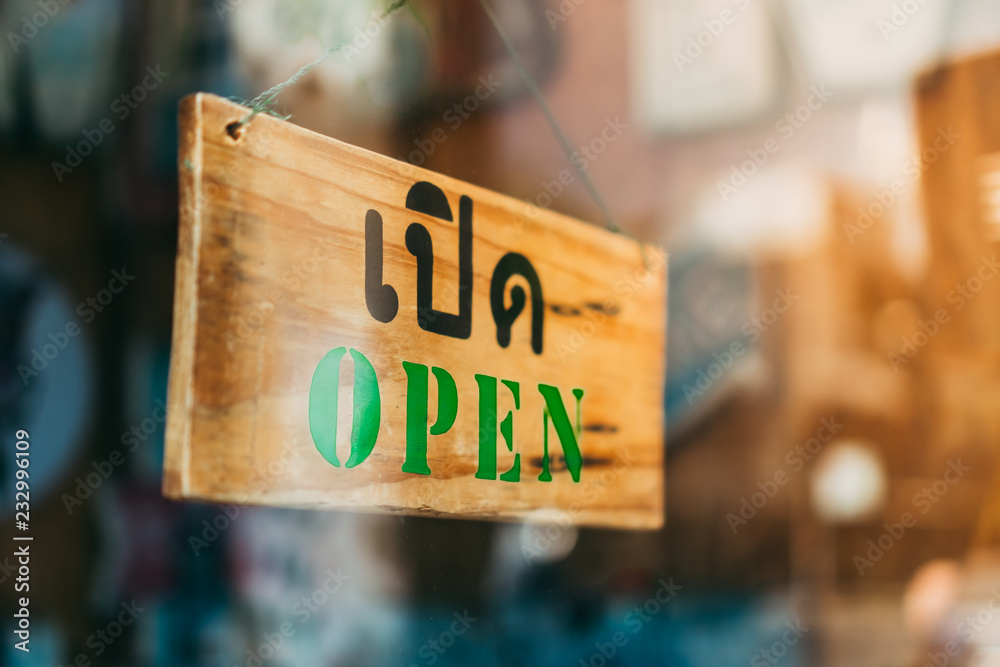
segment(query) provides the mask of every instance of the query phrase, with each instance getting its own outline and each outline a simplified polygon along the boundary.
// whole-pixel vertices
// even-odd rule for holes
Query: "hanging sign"
[[[460,181],[369,152],[263,115],[240,127],[246,109],[213,95],[197,94],[182,100],[180,111],[180,225],[163,492],[171,498],[478,519],[522,520],[537,517],[585,525],[654,529],[663,523],[663,397],[665,334],[665,256],[629,239]]]

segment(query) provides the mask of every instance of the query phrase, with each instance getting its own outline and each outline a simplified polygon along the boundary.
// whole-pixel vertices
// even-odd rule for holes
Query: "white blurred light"
[[[696,200],[693,218],[700,233],[712,243],[722,248],[764,256],[775,255],[783,257],[801,255],[811,251],[822,242],[827,231],[831,195],[827,181],[807,165],[796,161],[779,164],[766,164],[758,169],[750,159],[730,167],[700,191]],[[718,182],[736,182],[741,184],[737,191],[723,200],[718,189]]]
[[[575,546],[578,538],[578,529],[574,524],[573,519],[566,512],[550,509],[542,509],[533,513],[522,526],[520,532],[521,552],[529,561],[547,563],[556,562],[568,556]]]
[[[800,52],[798,57],[806,64],[806,75],[809,80],[820,81],[841,94],[889,89],[902,89],[908,86],[918,71],[932,64],[939,55],[950,23],[948,14],[954,4],[948,0],[926,0],[907,3],[894,0],[788,0],[784,4],[787,9],[792,42]]]
[[[840,441],[832,444],[819,459],[811,477],[810,493],[814,512],[822,519],[831,523],[844,523],[858,520],[870,515],[880,507],[884,499],[886,488],[886,477],[882,463],[869,446],[853,441]]]
[[[961,566],[954,560],[939,559],[930,561],[921,566],[907,584],[903,599],[903,609],[906,626],[911,635],[926,643],[934,641],[950,616],[958,600],[962,581]]]

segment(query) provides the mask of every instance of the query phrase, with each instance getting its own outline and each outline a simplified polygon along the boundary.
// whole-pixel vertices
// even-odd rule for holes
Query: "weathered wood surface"
[[[665,332],[665,256],[630,239],[489,191],[333,140],[268,116],[258,116],[238,132],[226,130],[246,109],[212,95],[196,94],[181,102],[180,195],[181,213],[163,493],[172,498],[480,519],[520,520],[541,515],[578,524],[633,528],[658,528],[663,518],[663,399]],[[350,466],[354,384],[352,353],[345,354],[339,369],[339,400],[328,408],[339,414],[335,466],[320,450],[310,429],[310,390],[320,361],[337,347],[356,351],[372,362],[382,406],[375,445],[363,462]],[[426,435],[427,476],[402,470],[407,456],[407,375],[402,362],[447,370],[458,392],[455,423],[444,433]],[[505,347],[499,343],[490,296],[494,270],[508,252],[524,255],[537,274],[544,304],[540,339],[531,340],[534,298],[528,279],[515,275],[501,292],[503,308],[511,308],[515,284],[528,296]],[[542,481],[544,400],[538,385],[556,386],[570,422],[577,428],[573,389],[583,388],[580,480],[574,483],[552,422],[548,422],[551,481]],[[453,324],[452,336],[427,330],[418,323],[417,258],[408,248],[422,240],[419,228],[407,235],[412,222],[423,226],[433,244],[433,308],[425,327]],[[366,245],[380,250],[366,230],[372,209],[382,218],[384,252],[383,283],[394,288],[399,311],[386,322],[393,305],[384,288],[366,291]],[[471,200],[471,327],[462,338],[460,231],[467,210],[463,196]],[[408,192],[422,180],[444,193],[453,222],[407,208]],[[481,429],[496,428],[496,479],[479,478]],[[496,412],[483,408],[476,374],[498,378]],[[426,425],[436,422],[440,383],[430,374]],[[507,451],[499,422],[513,411],[513,452]],[[520,458],[520,481],[504,481],[500,476],[514,465]],[[516,411],[511,391],[502,379],[518,383],[520,403]]]

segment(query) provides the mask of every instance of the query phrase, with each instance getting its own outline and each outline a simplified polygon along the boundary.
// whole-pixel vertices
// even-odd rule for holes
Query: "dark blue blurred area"
[[[755,295],[754,270],[749,258],[724,254],[706,245],[690,247],[672,255],[669,266],[668,291],[667,380],[665,391],[666,416],[670,442],[677,442],[739,388],[744,374],[739,371],[749,366],[759,357],[755,339],[748,334],[743,325],[748,324]],[[734,343],[739,343],[739,355],[728,352]]]

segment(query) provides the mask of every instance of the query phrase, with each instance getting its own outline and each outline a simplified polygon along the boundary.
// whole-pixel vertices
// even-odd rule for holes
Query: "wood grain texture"
[[[199,94],[183,99],[180,114],[180,224],[163,493],[172,498],[465,518],[516,520],[538,517],[596,526],[656,529],[663,521],[663,397],[665,333],[665,256],[632,240],[492,192],[330,139],[271,117],[259,116],[233,137],[226,126],[244,116],[245,109],[215,96]],[[309,425],[309,394],[314,372],[326,353],[340,346],[356,350],[372,361],[379,383],[381,414],[376,445],[365,461],[353,468],[331,466],[314,444]],[[473,201],[471,336],[464,340],[426,331],[418,325],[415,260],[405,241],[408,225],[419,221],[433,239],[433,308],[450,313],[459,312],[459,217],[450,222],[405,208],[407,193],[417,181],[428,181],[443,191],[452,210],[458,212],[463,194]],[[458,387],[457,419],[449,431],[427,437],[428,476],[401,471],[406,445],[407,378],[402,361],[446,369]],[[500,258],[511,251],[526,256],[538,274],[545,302],[542,354],[532,352],[530,300],[513,324],[509,347],[499,345],[490,299],[491,278]],[[521,480],[478,479],[480,418],[477,373],[520,383],[520,408],[501,384],[497,416],[513,410],[513,451],[498,436],[497,469],[502,474],[520,456]],[[571,389],[582,388],[581,480],[575,483],[559,458],[563,450],[550,423],[551,482],[541,482],[544,401],[537,388],[540,382],[558,387],[571,419],[576,415]],[[367,309],[365,289],[366,213],[376,209],[383,219],[384,281],[398,294],[398,313],[389,323],[376,320]],[[350,360],[340,367],[337,453],[342,463],[350,450],[353,374]],[[438,392],[431,377],[428,422],[436,420]]]

